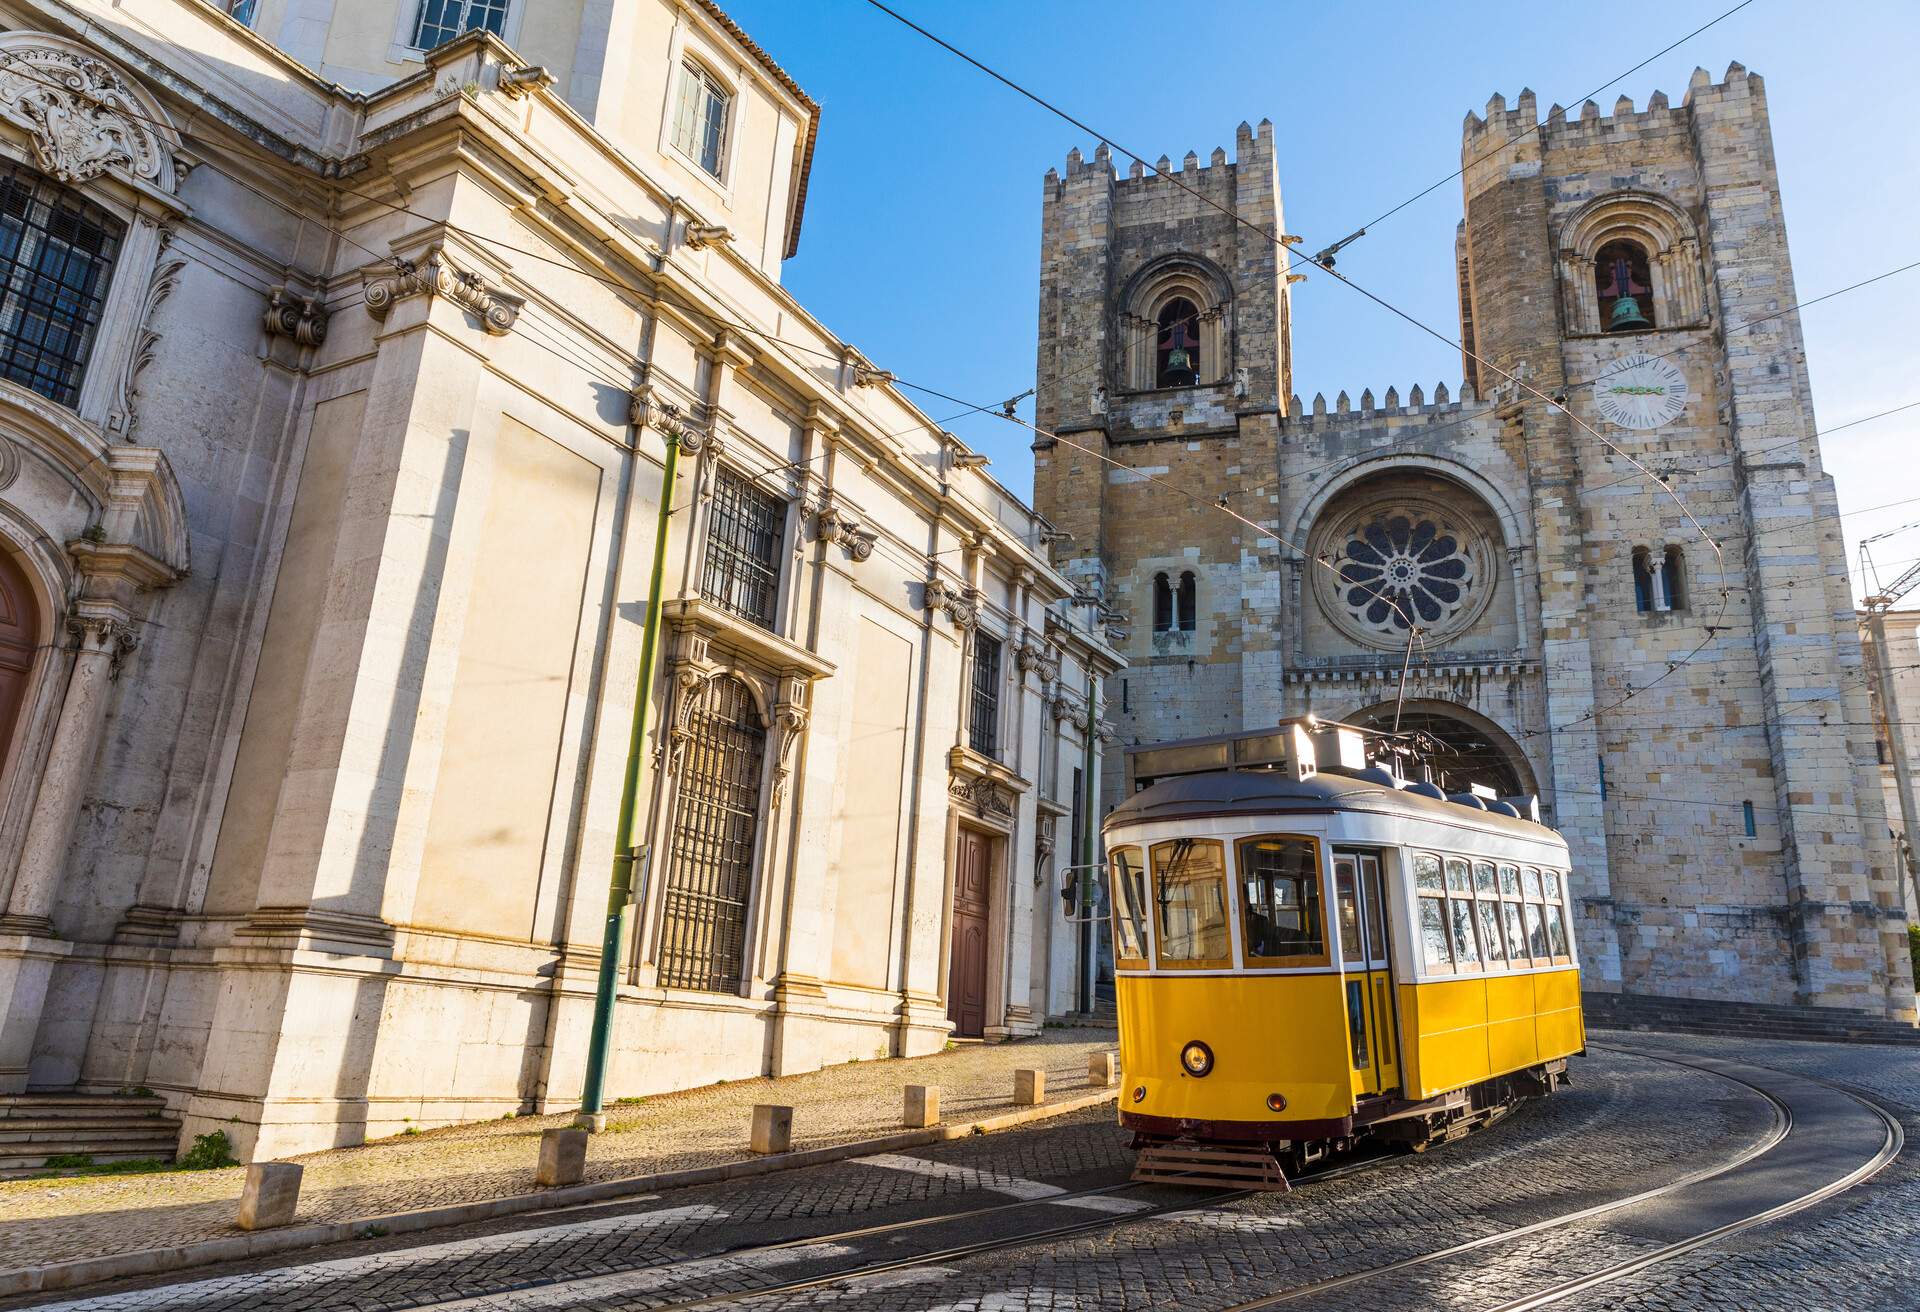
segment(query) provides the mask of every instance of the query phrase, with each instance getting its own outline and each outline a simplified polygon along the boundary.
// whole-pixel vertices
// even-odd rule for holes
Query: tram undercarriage
[[[1542,1097],[1571,1083],[1566,1059],[1561,1058],[1490,1079],[1429,1099],[1412,1102],[1390,1095],[1361,1100],[1352,1118],[1289,1127],[1246,1122],[1187,1121],[1159,1123],[1160,1118],[1122,1117],[1135,1125],[1131,1148],[1138,1153],[1133,1181],[1283,1192],[1290,1190],[1289,1178],[1371,1140],[1417,1153],[1456,1140],[1498,1121],[1527,1097]],[[1263,1135],[1279,1128],[1319,1130],[1324,1127],[1335,1132],[1309,1139],[1267,1139]]]

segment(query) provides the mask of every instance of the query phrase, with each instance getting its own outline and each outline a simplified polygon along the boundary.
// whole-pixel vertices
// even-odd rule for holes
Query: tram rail
[[[1597,1048],[1713,1075],[1765,1099],[1771,1117],[1765,1132],[1728,1159],[1651,1188],[1456,1244],[1222,1306],[1217,1312],[1249,1312],[1288,1305],[1636,1207],[1741,1170],[1788,1143],[1798,1128],[1793,1108],[1779,1094],[1737,1074],[1657,1052],[1594,1043]],[[1233,1190],[1151,1204],[1135,1211],[1105,1215],[878,1260],[861,1260],[837,1269],[727,1292],[646,1302],[650,1312],[682,1312],[821,1289],[838,1284],[1114,1230],[1135,1223],[1171,1217],[1256,1196],[1257,1190]],[[1868,1158],[1846,1173],[1758,1211],[1682,1237],[1626,1261],[1494,1304],[1485,1312],[1530,1312],[1631,1276],[1738,1233],[1813,1207],[1869,1180],[1897,1157],[1905,1143],[1899,1119],[1879,1104],[1843,1086],[1809,1076],[1791,1076],[1839,1093],[1870,1111],[1882,1127],[1882,1143]],[[979,1208],[716,1253],[697,1260],[740,1259],[784,1249],[827,1245],[1089,1197],[1118,1195],[1145,1187],[1133,1181],[1035,1199],[1021,1199]],[[1310,1196],[1314,1187],[1370,1170],[1397,1157],[1384,1156],[1326,1167],[1301,1176],[1295,1184]],[[542,1287],[581,1285],[581,1301],[605,1297],[590,1290],[599,1277],[568,1278],[499,1292],[495,1297],[523,1294]],[[420,1305],[418,1311],[489,1305],[484,1297]],[[668,1275],[674,1264],[640,1270]]]

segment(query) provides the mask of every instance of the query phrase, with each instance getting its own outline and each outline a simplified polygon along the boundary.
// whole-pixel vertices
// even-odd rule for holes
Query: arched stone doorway
[[[1451,792],[1464,792],[1471,783],[1485,784],[1502,797],[1532,794],[1539,792],[1531,766],[1515,741],[1495,723],[1474,711],[1442,701],[1408,700],[1397,717],[1400,733],[1419,735],[1435,781]],[[1349,723],[1390,732],[1396,724],[1396,704],[1388,701],[1354,714]]]
[[[40,638],[40,613],[29,580],[18,562],[8,553],[0,550],[0,767],[7,761],[28,693],[33,665]]]

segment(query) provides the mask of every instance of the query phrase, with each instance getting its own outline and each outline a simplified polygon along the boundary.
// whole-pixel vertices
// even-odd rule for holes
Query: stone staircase
[[[75,1094],[26,1094],[0,1096],[0,1178],[14,1177],[45,1169],[48,1157],[86,1154],[94,1164],[154,1159],[173,1161],[181,1123],[166,1115],[166,1104],[159,1097]]]
[[[1877,1044],[1920,1047],[1920,1029],[1864,1010],[1671,998],[1632,994],[1582,993],[1587,1028],[1648,1031],[1802,1041]]]

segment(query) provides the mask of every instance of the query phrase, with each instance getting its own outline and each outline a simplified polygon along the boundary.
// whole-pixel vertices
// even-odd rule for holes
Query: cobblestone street
[[[1919,1252],[1920,1173],[1904,1155],[1869,1179],[1790,1217],[1699,1240],[1872,1169],[1893,1138],[1861,1093],[1920,1129],[1920,1056],[1910,1050],[1597,1033],[1589,1056],[1575,1063],[1575,1085],[1459,1142],[1424,1153],[1353,1159],[1299,1180],[1294,1193],[1243,1195],[1126,1183],[1132,1157],[1103,1107],[993,1135],[605,1204],[571,1207],[417,1236],[397,1236],[10,1304],[104,1311],[219,1312],[249,1308],[530,1310],[731,1307],[764,1310],[822,1307],[868,1312],[1265,1307],[1486,1309],[1544,1304],[1575,1308],[1910,1308]]]

